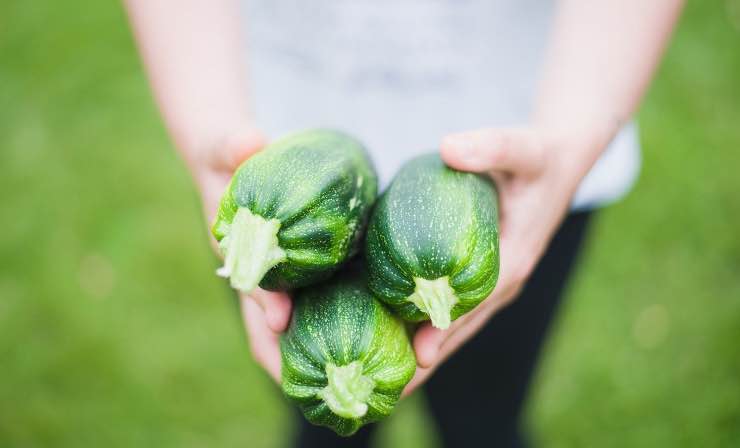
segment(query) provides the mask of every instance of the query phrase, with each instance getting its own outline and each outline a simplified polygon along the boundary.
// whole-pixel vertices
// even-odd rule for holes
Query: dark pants
[[[485,327],[433,374],[424,387],[431,413],[436,422],[443,447],[520,447],[525,445],[519,426],[519,420],[541,347],[584,239],[591,213],[572,213],[564,222],[518,298],[509,306],[493,317]],[[310,425],[302,417],[296,445],[300,447],[368,447],[375,426],[368,425],[349,438],[341,438],[328,429]]]

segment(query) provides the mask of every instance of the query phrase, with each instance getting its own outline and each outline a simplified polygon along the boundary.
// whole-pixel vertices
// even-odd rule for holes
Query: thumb
[[[540,140],[532,130],[527,128],[487,128],[448,135],[442,140],[440,151],[443,161],[449,166],[457,170],[475,172],[498,171],[516,174],[530,174],[539,172],[542,168],[544,152]]]
[[[273,331],[277,333],[281,333],[285,331],[289,323],[292,309],[292,303],[289,296],[284,292],[277,292],[269,291],[259,288],[257,288],[248,294],[260,307],[263,310],[268,327]]]
[[[224,171],[230,174],[238,168],[240,164],[262,148],[267,144],[267,139],[265,135],[257,129],[250,127],[246,127],[231,134],[217,147],[212,149],[208,156],[210,165],[214,168],[220,171]]]
[[[261,149],[266,145],[267,139],[261,132],[253,128],[247,127],[232,134],[204,153],[198,166],[207,168],[194,170],[194,177],[199,187],[204,205],[204,210],[208,221],[212,222],[216,214],[221,197],[226,189],[233,174],[242,162]]]

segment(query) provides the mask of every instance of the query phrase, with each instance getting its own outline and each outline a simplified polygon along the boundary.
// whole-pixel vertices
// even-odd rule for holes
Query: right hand
[[[272,292],[258,288],[249,294],[239,293],[242,315],[252,354],[254,358],[270,375],[276,382],[280,383],[281,360],[279,346],[279,335],[286,330],[291,315],[292,303],[289,296],[283,292]],[[232,176],[241,163],[266,145],[266,140],[263,134],[253,128],[247,128],[231,135],[215,147],[196,154],[188,163],[200,191],[208,224],[210,226],[215,217],[221,197],[226,190]],[[215,240],[213,247],[217,248]]]

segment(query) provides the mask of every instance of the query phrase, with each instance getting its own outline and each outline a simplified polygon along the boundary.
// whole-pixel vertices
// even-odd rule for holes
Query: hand
[[[262,134],[251,128],[246,128],[218,144],[212,149],[195,154],[188,158],[188,164],[199,187],[208,223],[212,223],[217,211],[220,199],[227,187],[232,175],[241,163],[263,147],[267,143]],[[241,310],[253,358],[279,383],[281,362],[278,338],[280,333],[284,332],[288,325],[291,312],[291,302],[287,293],[266,291],[258,288],[249,295],[240,293]]]
[[[491,316],[515,298],[534,268],[564,216],[577,186],[591,164],[593,149],[568,143],[555,134],[539,128],[485,129],[450,135],[442,140],[441,155],[446,164],[458,170],[485,173],[495,180],[499,196],[500,242],[500,275],[493,293],[475,309],[459,318],[446,330],[436,329],[427,322],[421,325],[415,334],[413,342],[419,368],[415,376],[403,392],[407,395],[424,382],[434,370],[480,329]]]

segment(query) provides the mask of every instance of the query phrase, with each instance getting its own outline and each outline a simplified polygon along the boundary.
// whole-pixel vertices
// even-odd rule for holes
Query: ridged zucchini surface
[[[218,274],[230,278],[233,288],[248,292],[258,285],[268,290],[284,290],[303,286],[325,279],[356,251],[370,209],[377,195],[377,178],[366,151],[360,142],[345,134],[329,130],[317,129],[296,133],[276,141],[246,160],[235,173],[222,199],[212,230],[226,259]]]
[[[364,425],[389,415],[397,402],[403,389],[415,373],[416,361],[403,321],[393,314],[370,293],[363,275],[342,270],[326,282],[300,290],[294,299],[294,309],[289,329],[281,338],[282,372],[282,387],[286,396],[300,408],[307,419],[314,424],[328,427],[343,436],[351,435]]]
[[[499,269],[499,251],[497,195],[493,183],[486,176],[456,171],[446,166],[436,153],[415,158],[403,166],[377,204],[370,218],[366,242],[366,254],[369,272],[369,286],[375,295],[389,305],[406,320],[413,321],[431,320],[435,327],[446,329],[452,321],[471,310],[491,294],[497,281]]]

